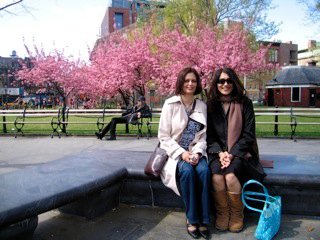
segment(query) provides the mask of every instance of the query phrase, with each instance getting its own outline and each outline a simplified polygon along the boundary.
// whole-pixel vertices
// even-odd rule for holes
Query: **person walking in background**
[[[47,104],[47,99],[44,97],[42,101],[42,108],[45,109]]]
[[[39,99],[37,96],[35,99],[35,107],[36,109],[40,109],[40,104]]]
[[[201,234],[205,239],[209,239],[209,233],[208,226],[210,223],[210,213],[209,209],[210,189],[211,173],[207,163],[206,144],[206,129],[207,125],[206,118],[206,104],[200,100],[194,98],[195,95],[201,93],[202,89],[200,78],[196,70],[192,68],[184,68],[178,75],[174,96],[166,100],[163,106],[160,119],[158,134],[161,148],[165,150],[169,157],[161,173],[161,178],[164,185],[172,189],[177,195],[181,195],[185,206],[187,231],[193,238],[198,238]]]
[[[252,102],[245,94],[245,90],[237,75],[233,69],[225,67],[217,70],[211,83],[207,105],[208,113],[207,142],[208,146],[207,150],[209,158],[209,162],[212,173],[212,182],[214,190],[213,195],[216,211],[217,209],[215,227],[221,231],[228,230],[232,232],[240,232],[243,228],[243,206],[241,198],[242,184],[247,180],[253,178],[260,181],[266,176],[259,161],[259,156],[255,133],[255,116]]]
[[[102,139],[110,130],[110,137],[106,140],[116,140],[116,126],[118,123],[122,123],[137,124],[138,119],[143,118],[147,118],[151,117],[151,111],[149,107],[146,103],[146,100],[144,96],[140,96],[136,105],[131,109],[130,109],[124,113],[121,117],[114,117],[107,125],[107,126],[102,129],[101,132],[96,132],[95,135],[96,135],[98,139],[102,140]]]

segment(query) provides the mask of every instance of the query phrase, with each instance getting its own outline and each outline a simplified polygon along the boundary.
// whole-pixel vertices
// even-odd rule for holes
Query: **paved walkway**
[[[81,217],[60,214],[58,210],[50,211],[39,216],[39,223],[34,236],[35,240],[51,240],[77,239],[81,240],[128,239],[190,239],[185,230],[184,213],[179,209],[158,208],[122,205],[92,222]],[[19,137],[15,139],[11,137],[0,137],[0,175],[29,166],[55,160],[77,153],[103,150],[107,149],[118,150],[152,151],[157,143],[157,138],[149,139],[119,138],[119,140],[110,142],[98,140],[92,137],[65,137],[52,139],[48,137]],[[320,162],[319,153],[320,140],[300,140],[296,142],[286,139],[258,139],[260,154],[297,155],[297,160],[307,162]],[[320,217],[312,217],[292,215],[283,215],[282,226],[279,233],[275,239],[320,239]],[[254,239],[253,234],[258,220],[257,216],[251,215],[247,217],[245,230],[238,234],[226,233],[218,233],[211,229],[213,233],[211,239]]]
[[[98,140],[93,137],[63,137],[60,139],[56,137],[52,139],[49,137],[24,137],[18,136],[18,138],[0,136],[0,174],[23,168],[29,165],[40,164],[46,162],[55,160],[70,155],[87,151],[112,150],[153,151],[158,141],[155,137],[149,140],[144,138],[138,140],[138,139],[130,137],[118,137],[118,140],[114,141]],[[258,139],[259,150],[261,155],[265,154],[270,155],[296,155],[299,161],[320,161],[320,140],[299,140],[295,142],[289,139]]]
[[[89,221],[80,217],[63,214],[56,210],[40,215],[39,223],[34,236],[34,240],[123,240],[133,240],[137,239],[144,240],[169,240],[173,239],[177,240],[188,239],[193,239],[186,233],[185,222],[185,213],[179,210],[164,208],[139,207],[135,206],[120,205],[119,208],[109,212],[94,221]],[[275,240],[285,239],[320,240],[320,219],[316,218],[292,215],[282,215],[282,226]],[[227,232],[219,233],[211,227],[211,239],[216,240],[254,240],[254,233],[258,219],[257,215],[250,215],[246,220],[246,227],[242,232],[237,234]]]

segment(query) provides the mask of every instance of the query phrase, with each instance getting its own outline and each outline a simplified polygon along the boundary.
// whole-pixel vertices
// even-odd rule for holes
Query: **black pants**
[[[119,123],[128,123],[128,118],[127,116],[123,117],[125,116],[121,117],[116,117],[112,118],[112,119],[108,124],[108,125],[103,128],[100,134],[101,134],[101,137],[103,137],[110,131],[111,138],[116,136],[116,125]]]

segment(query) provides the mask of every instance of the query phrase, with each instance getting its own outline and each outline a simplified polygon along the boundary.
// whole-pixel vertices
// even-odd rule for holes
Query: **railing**
[[[62,108],[58,109],[48,109],[42,110],[27,109],[5,110],[0,110],[0,117],[2,117],[2,122],[0,119],[0,124],[2,124],[2,133],[8,133],[8,126],[12,126],[11,130],[16,138],[19,133],[24,134],[23,130],[25,125],[50,125],[52,129],[51,138],[56,134],[61,138],[61,133],[68,134],[68,126],[73,125],[78,125],[82,124],[89,125],[96,125],[97,129],[92,131],[93,134],[96,130],[100,131],[107,124],[111,117],[121,116],[121,114],[125,112],[125,110],[119,109],[77,109]],[[141,129],[145,121],[142,119],[136,124],[137,128],[137,133],[138,139],[142,134]],[[125,129],[126,133],[129,133],[129,124],[125,124]],[[81,121],[76,117],[82,117]]]
[[[108,120],[108,117],[120,116],[125,110],[117,109],[44,109],[38,110],[30,109],[0,110],[0,124],[2,124],[2,129],[3,133],[7,133],[7,127],[10,123],[14,125],[15,136],[19,133],[23,134],[23,128],[25,124],[49,124],[52,129],[52,136],[57,133],[60,138],[60,132],[66,133],[66,128],[70,125],[77,125],[81,124],[96,125],[98,130],[101,130]],[[266,107],[255,107],[256,125],[272,125],[274,137],[279,135],[279,125],[286,125],[291,127],[291,138],[294,140],[297,126],[309,126],[313,125],[318,126],[320,125],[320,108],[314,108]],[[144,122],[148,130],[148,136],[151,136],[151,126],[159,124],[159,118],[161,114],[161,108],[154,108],[152,111],[152,118]],[[89,119],[80,122],[69,118],[72,117],[80,117]],[[306,118],[311,119],[316,119],[313,121],[304,121]],[[128,126],[126,126],[126,131],[128,134]],[[41,118],[46,120],[40,120]]]
[[[303,108],[281,107],[282,108],[276,107],[257,107],[253,110],[255,111],[256,123],[258,125],[273,125],[274,127],[273,132],[274,136],[278,136],[279,132],[279,125],[289,125],[291,129],[291,134],[290,138],[295,140],[296,130],[297,126],[310,125],[320,125],[320,108]],[[149,132],[151,135],[151,126],[159,123],[159,121],[154,119],[154,117],[160,117],[161,109],[157,108],[158,109],[153,109],[153,120],[147,123]],[[317,121],[310,122],[302,121],[298,118],[310,118],[317,119]],[[264,119],[264,121],[260,120],[259,116],[270,116],[274,117],[272,120]],[[288,117],[286,121],[279,119],[280,115],[282,117]]]

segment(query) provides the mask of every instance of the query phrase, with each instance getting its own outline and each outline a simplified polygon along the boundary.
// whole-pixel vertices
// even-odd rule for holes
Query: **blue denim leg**
[[[202,157],[197,165],[195,169],[196,170],[197,186],[198,208],[200,220],[200,223],[209,225],[210,223],[210,200],[211,178],[211,172],[209,167],[204,157]]]
[[[211,173],[206,161],[204,157],[199,160],[199,162],[196,167],[184,161],[180,160],[178,164],[180,186],[183,200],[185,205],[187,218],[191,224],[210,224],[210,199],[209,192],[210,194]]]
[[[197,204],[198,206],[195,185],[196,187],[196,174],[195,167],[194,167],[190,164],[182,160],[179,160],[178,164],[179,176],[180,185],[183,201],[185,205],[186,213],[187,218],[190,224],[200,224],[197,207]]]

